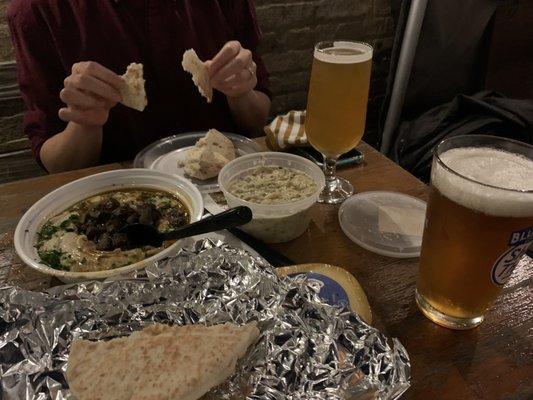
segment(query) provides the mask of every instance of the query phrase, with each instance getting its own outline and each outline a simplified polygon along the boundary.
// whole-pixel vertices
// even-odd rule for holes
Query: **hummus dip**
[[[190,223],[189,210],[177,196],[168,192],[149,189],[129,189],[106,192],[83,200],[47,220],[38,232],[36,246],[41,261],[52,268],[76,272],[86,272],[108,270],[121,267],[135,263],[158,253],[172,243],[164,243],[162,247],[157,248],[149,246],[137,247],[130,246],[125,235],[119,231],[127,225],[138,223],[154,226],[160,233],[170,231]]]

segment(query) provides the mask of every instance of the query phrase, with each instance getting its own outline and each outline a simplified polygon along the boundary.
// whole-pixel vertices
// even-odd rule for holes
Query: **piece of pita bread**
[[[259,331],[254,321],[243,326],[226,324],[207,327],[202,325],[172,326],[157,324],[148,327],[127,337],[115,339],[105,342],[93,342],[79,339],[72,342],[66,374],[68,383],[73,395],[79,400],[156,400],[163,399],[196,400],[213,388],[221,384],[234,373],[237,361],[258,338]]]
[[[145,81],[143,77],[143,65],[139,63],[133,63],[128,66],[125,74],[120,77],[126,82],[125,88],[121,91],[122,99],[121,103],[126,106],[142,112],[147,104],[147,99],[145,89]]]
[[[210,129],[203,138],[199,139],[195,147],[203,148],[201,147],[209,147],[215,152],[220,154],[229,161],[235,159],[235,148],[232,141],[219,131],[215,129]]]
[[[231,140],[215,129],[212,129],[207,132],[206,136],[198,140],[194,147],[188,151],[186,160],[184,166],[184,170],[187,175],[201,180],[205,180],[217,176],[221,169],[227,164],[235,158],[235,148]]]
[[[213,95],[213,90],[210,82],[208,73],[207,68],[203,62],[199,58],[194,49],[189,49],[184,52],[182,62],[182,66],[184,70],[192,75],[192,79],[194,83],[197,87],[201,95],[206,98],[208,103],[211,103]]]

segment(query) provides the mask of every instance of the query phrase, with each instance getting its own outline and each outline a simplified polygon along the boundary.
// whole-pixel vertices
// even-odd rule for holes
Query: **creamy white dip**
[[[310,176],[301,171],[284,167],[259,166],[251,171],[246,173],[232,181],[229,187],[229,191],[236,196],[243,200],[258,204],[280,204],[293,202],[307,198],[316,191],[317,185]]]

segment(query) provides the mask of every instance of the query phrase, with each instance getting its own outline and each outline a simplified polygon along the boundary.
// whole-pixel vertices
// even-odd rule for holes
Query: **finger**
[[[242,50],[234,59],[230,61],[224,66],[214,75],[211,78],[212,81],[217,82],[223,81],[247,68],[251,67],[252,63],[252,52],[249,50]]]
[[[228,88],[245,83],[246,83],[255,79],[255,75],[248,69],[245,69],[223,81],[212,85],[217,89],[220,87]]]
[[[257,83],[257,78],[256,74],[257,68],[256,64],[253,61],[251,66],[242,70],[238,73],[232,76],[221,82],[213,82],[213,87],[220,90],[220,88],[230,88],[237,85],[244,84],[251,84],[254,88]]]
[[[59,115],[60,119],[66,122],[74,122],[82,125],[95,126],[102,126],[107,121],[108,113],[104,108],[96,109],[84,110],[71,107],[66,107],[59,110]]]
[[[242,95],[251,91],[255,88],[256,84],[256,79],[252,79],[235,85],[221,87],[217,89],[229,97],[236,97]]]
[[[251,65],[248,67],[242,70],[238,73],[225,80],[224,82],[234,85],[247,80],[252,79],[256,79],[256,75],[257,67],[256,63],[252,61]]]
[[[234,59],[230,61],[211,77],[212,82],[219,82],[227,79],[232,76],[249,67],[251,67],[252,63],[252,54],[249,50],[243,49]]]
[[[96,62],[90,61],[76,63],[72,67],[72,73],[75,74],[88,75],[93,76],[98,79],[106,83],[118,91],[124,88],[125,84],[124,80],[118,75],[112,71],[107,68]]]
[[[92,95],[96,95],[115,103],[121,101],[121,95],[119,91],[106,83],[90,75],[78,74],[73,74],[66,78],[64,82],[65,88],[86,91]]]
[[[208,72],[211,77],[215,74],[224,66],[238,55],[241,49],[241,44],[237,41],[231,41],[226,43],[216,56],[206,64]]]
[[[78,108],[102,108],[107,106],[107,102],[102,99],[97,98],[79,90],[70,88],[63,88],[60,93],[60,97],[63,102],[70,106],[74,106]]]

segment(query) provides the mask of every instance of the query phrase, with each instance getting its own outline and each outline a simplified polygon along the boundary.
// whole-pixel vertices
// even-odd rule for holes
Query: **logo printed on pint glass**
[[[533,227],[530,227],[513,233],[510,237],[509,245],[513,246],[531,242],[532,240],[533,242]]]
[[[503,254],[500,257],[493,266],[491,275],[492,281],[495,285],[503,286],[509,279],[518,261],[533,240],[533,226],[511,234],[509,241],[510,248]]]

